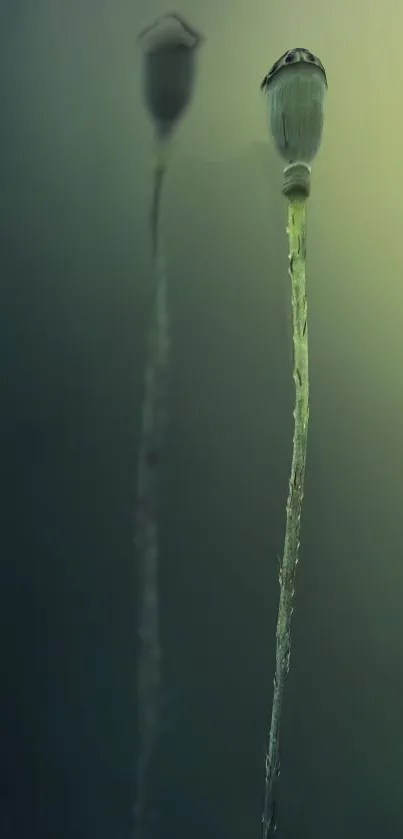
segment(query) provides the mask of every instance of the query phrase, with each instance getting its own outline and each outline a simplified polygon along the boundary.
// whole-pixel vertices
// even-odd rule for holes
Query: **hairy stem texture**
[[[265,792],[262,819],[263,839],[272,839],[276,829],[276,784],[280,767],[280,730],[285,686],[289,670],[291,641],[291,624],[295,579],[300,541],[300,523],[303,499],[308,430],[309,408],[308,341],[305,264],[306,260],[306,230],[305,201],[301,199],[290,199],[288,208],[289,272],[291,282],[293,333],[293,376],[295,387],[294,430],[291,472],[286,510],[286,524],[284,548],[279,577],[280,591],[276,635],[276,657],[271,720],[265,764]]]

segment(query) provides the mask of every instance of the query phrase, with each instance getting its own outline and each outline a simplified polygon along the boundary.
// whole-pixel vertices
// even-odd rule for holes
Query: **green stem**
[[[289,270],[291,282],[293,330],[293,376],[295,387],[294,431],[292,461],[286,512],[286,525],[284,549],[279,578],[280,592],[276,636],[276,659],[271,720],[265,767],[265,795],[262,819],[263,839],[271,839],[276,829],[276,811],[275,788],[280,766],[280,727],[285,685],[289,670],[291,639],[291,621],[293,609],[294,584],[298,558],[301,514],[303,501],[309,413],[308,336],[305,268],[306,242],[305,199],[290,198],[288,210]]]

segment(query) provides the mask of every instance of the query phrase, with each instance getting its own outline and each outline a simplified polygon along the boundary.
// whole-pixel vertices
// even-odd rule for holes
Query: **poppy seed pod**
[[[323,108],[327,82],[325,70],[320,60],[305,48],[297,48],[288,51],[276,61],[262,82],[261,88],[267,95],[270,128],[277,148],[281,156],[290,164],[285,171],[284,193],[289,194],[290,182],[294,181],[294,192],[298,181],[304,194],[309,195],[310,168],[309,164],[315,156],[320,146],[323,126]]]
[[[169,135],[189,104],[195,77],[195,53],[204,38],[197,31],[186,23],[182,17],[176,14],[167,14],[157,20],[154,24],[143,31],[139,37],[144,50],[143,90],[145,103],[156,126],[158,136]]]

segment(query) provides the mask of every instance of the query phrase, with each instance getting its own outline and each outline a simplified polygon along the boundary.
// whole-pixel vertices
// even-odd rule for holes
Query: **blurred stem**
[[[156,134],[153,170],[153,189],[150,220],[151,230],[151,234],[152,254],[155,261],[159,252],[159,233],[161,209],[161,203],[163,182],[166,174],[171,144],[172,135],[170,129],[165,131],[161,128]]]
[[[145,839],[152,834],[152,803],[150,793],[152,764],[156,754],[161,726],[161,660],[162,656],[159,623],[159,567],[160,549],[159,526],[160,476],[168,409],[169,348],[169,327],[167,297],[167,279],[160,247],[154,257],[154,273],[155,287],[150,315],[147,355],[146,359],[137,476],[136,530],[135,535],[138,563],[139,599],[138,653],[137,664],[137,694],[139,744],[137,750],[137,787],[134,814],[134,839]]]
[[[305,266],[306,262],[306,230],[305,199],[291,197],[288,208],[289,268],[291,283],[293,331],[293,376],[295,387],[294,430],[291,472],[286,510],[286,523],[284,551],[279,574],[280,592],[276,636],[276,658],[270,730],[265,766],[265,795],[262,819],[263,839],[272,839],[276,829],[276,808],[275,789],[280,767],[280,728],[285,686],[289,670],[294,587],[300,540],[300,523],[303,500],[309,413],[308,334]]]

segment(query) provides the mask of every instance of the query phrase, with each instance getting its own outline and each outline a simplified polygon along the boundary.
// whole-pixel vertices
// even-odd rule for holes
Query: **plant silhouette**
[[[139,610],[137,673],[138,734],[139,738],[134,816],[134,830],[136,839],[145,839],[152,829],[153,819],[149,801],[150,771],[160,732],[161,722],[161,648],[159,626],[159,524],[158,520],[159,496],[159,480],[164,433],[168,411],[169,346],[169,323],[167,303],[167,281],[159,234],[159,223],[162,187],[167,165],[167,155],[173,133],[190,101],[195,77],[195,55],[202,38],[181,16],[174,13],[165,15],[140,33],[139,40],[144,52],[143,92],[145,103],[153,122],[155,137],[155,152],[151,217],[151,239],[154,273],[147,352],[144,377],[144,390],[138,459],[135,539],[137,550],[140,599]]]

